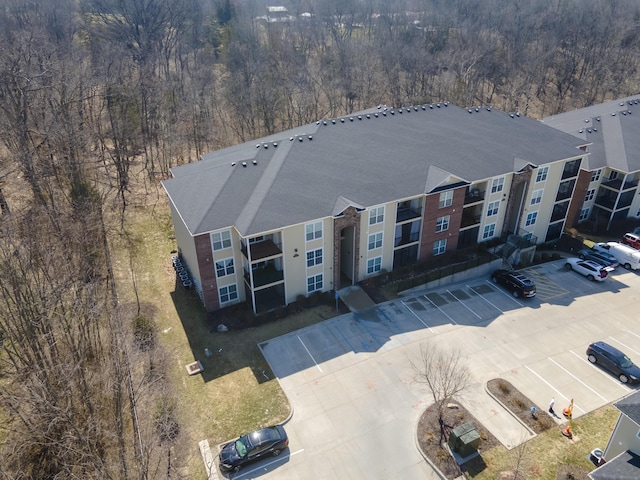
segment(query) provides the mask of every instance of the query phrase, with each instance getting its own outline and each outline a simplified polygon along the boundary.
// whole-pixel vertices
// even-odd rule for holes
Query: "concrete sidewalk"
[[[376,307],[376,305],[370,297],[358,286],[351,286],[338,290],[338,296],[347,306],[351,312],[358,312]]]

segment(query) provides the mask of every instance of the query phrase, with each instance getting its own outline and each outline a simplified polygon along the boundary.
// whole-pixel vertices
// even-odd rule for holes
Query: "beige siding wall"
[[[197,267],[198,266],[194,239],[191,235],[182,219],[175,209],[172,203],[169,202],[172,220],[174,228],[174,233],[180,254],[182,258],[183,264],[186,264],[191,274],[194,281],[194,285],[200,296],[202,292],[200,274]]]
[[[322,237],[306,241],[306,235],[305,224],[296,225],[285,228],[282,232],[283,266],[284,271],[286,304],[294,302],[299,295],[307,296],[307,278],[311,276],[322,275],[322,291],[329,291],[333,289],[332,272],[333,247],[332,243],[333,235],[333,223],[331,218],[324,218],[309,223],[322,222]],[[307,267],[307,252],[313,252],[322,249],[322,264]]]
[[[557,162],[538,168],[549,167],[546,180],[538,182],[536,180],[538,169],[533,171],[530,184],[528,189],[525,206],[520,224],[520,228],[532,233],[541,241],[545,240],[559,186],[562,181],[561,177],[563,172],[565,162]],[[532,193],[542,189],[544,189],[541,203],[534,205],[531,204]],[[538,212],[535,224],[526,226],[527,215],[533,212]]]
[[[605,458],[610,460],[627,450],[630,450],[634,453],[640,455],[640,440],[637,435],[640,434],[640,427],[626,416],[621,414],[621,415],[605,450]]]
[[[369,223],[370,209],[363,211],[360,216],[360,233],[359,246],[360,258],[356,259],[359,266],[358,270],[359,276],[356,281],[362,280],[368,277],[374,276],[379,274],[379,272],[367,273],[367,262],[381,256],[381,270],[391,271],[393,263],[393,251],[397,206],[397,202],[390,202],[372,208],[384,207],[384,218],[383,222],[370,225]],[[382,246],[368,251],[368,245],[369,235],[377,234],[382,232]]]
[[[478,235],[478,242],[484,242],[496,237],[500,237],[504,226],[505,219],[507,212],[507,201],[513,178],[513,174],[507,174],[503,176],[504,178],[504,185],[502,191],[492,193],[492,188],[493,180],[501,177],[499,176],[485,180],[487,185],[486,189],[480,228]],[[488,217],[487,216],[488,207],[490,202],[499,202],[499,207],[498,214]],[[493,236],[483,239],[483,234],[485,227],[495,223],[495,228]],[[475,182],[479,184],[484,182]]]

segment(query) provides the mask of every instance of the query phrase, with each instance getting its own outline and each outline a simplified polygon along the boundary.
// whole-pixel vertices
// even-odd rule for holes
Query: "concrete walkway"
[[[338,290],[338,296],[347,306],[351,312],[360,312],[375,307],[376,305],[370,297],[358,286],[351,286]]]

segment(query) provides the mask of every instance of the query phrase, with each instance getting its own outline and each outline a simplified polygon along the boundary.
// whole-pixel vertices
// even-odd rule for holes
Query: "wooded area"
[[[143,338],[148,322],[138,311],[122,311],[109,248],[110,235],[126,239],[126,216],[133,195],[156,187],[173,166],[196,160],[205,152],[304,124],[381,104],[398,107],[446,100],[461,106],[490,105],[505,111],[518,111],[537,118],[638,92],[640,55],[640,5],[632,0],[295,0],[275,2],[288,8],[288,18],[268,22],[266,6],[274,3],[260,0],[0,0],[0,291],[0,441],[0,478],[150,478],[178,476],[170,457],[178,429],[158,347]]]

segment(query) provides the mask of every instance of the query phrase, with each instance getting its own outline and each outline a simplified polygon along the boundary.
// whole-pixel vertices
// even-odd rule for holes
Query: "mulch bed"
[[[418,443],[425,456],[449,479],[454,479],[466,472],[470,475],[474,475],[484,470],[485,466],[481,456],[474,458],[459,467],[447,449],[440,446],[440,432],[437,410],[430,407],[425,410],[418,423]],[[444,423],[448,426],[447,431],[469,422],[473,424],[481,438],[480,453],[500,445],[499,441],[487,430],[461,404],[456,403],[457,408],[447,408],[444,413]],[[446,444],[446,439],[443,444]]]

